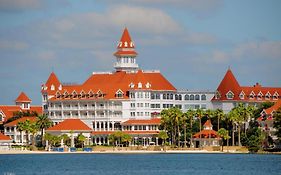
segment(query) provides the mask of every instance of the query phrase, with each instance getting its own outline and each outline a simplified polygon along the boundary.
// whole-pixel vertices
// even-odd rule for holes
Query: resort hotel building
[[[135,49],[135,45],[131,38],[127,28],[125,28],[115,53],[116,61],[114,64],[115,71],[111,72],[94,72],[84,83],[75,85],[63,84],[53,71],[44,85],[42,85],[42,98],[44,111],[55,124],[59,124],[66,119],[79,119],[92,129],[92,141],[97,144],[103,144],[108,143],[108,135],[117,130],[121,130],[130,134],[136,139],[144,145],[152,143],[158,144],[156,135],[159,133],[160,117],[161,110],[172,107],[177,107],[185,111],[189,109],[196,109],[200,108],[207,109],[212,108],[212,99],[215,93],[207,91],[199,91],[177,90],[158,70],[148,71],[140,69],[137,63],[137,53]]]

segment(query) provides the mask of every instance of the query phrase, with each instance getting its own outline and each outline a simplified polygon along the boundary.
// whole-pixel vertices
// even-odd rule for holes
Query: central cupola
[[[123,32],[122,36],[118,44],[117,48],[117,52],[113,53],[116,57],[116,64],[115,62],[114,67],[116,70],[117,71],[136,72],[138,69],[138,64],[136,63],[136,59],[137,53],[135,50],[135,46],[131,38],[127,28],[125,28]]]

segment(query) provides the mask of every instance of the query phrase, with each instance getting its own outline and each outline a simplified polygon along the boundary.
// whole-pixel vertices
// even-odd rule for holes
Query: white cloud
[[[47,51],[43,51],[39,53],[38,54],[37,56],[40,60],[49,61],[56,59],[57,57],[56,53],[53,51],[49,51],[51,50]]]
[[[128,0],[122,2],[126,4],[147,5],[157,7],[161,6],[170,8],[173,7],[179,10],[183,10],[189,12],[191,12],[198,16],[206,16],[211,14],[215,12],[222,7],[223,3],[223,0],[156,0],[150,1],[152,0]],[[116,3],[120,4],[120,1],[112,0],[105,0],[105,2],[116,4]]]

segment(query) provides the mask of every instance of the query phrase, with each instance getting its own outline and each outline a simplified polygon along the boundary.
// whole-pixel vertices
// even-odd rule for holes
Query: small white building
[[[12,139],[9,138],[11,137],[4,135],[4,134],[0,132],[0,151],[3,150],[9,150],[11,147]]]

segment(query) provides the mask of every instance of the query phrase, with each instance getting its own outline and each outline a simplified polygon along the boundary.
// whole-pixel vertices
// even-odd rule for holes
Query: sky
[[[61,82],[66,83],[83,83],[93,72],[104,71],[114,71],[113,65],[115,61],[114,52],[125,27],[127,27],[134,42],[138,53],[137,62],[142,70],[159,70],[177,89],[202,90],[215,91],[227,70],[231,68],[239,83],[244,86],[250,86],[258,82],[263,86],[281,87],[281,1],[277,0],[143,0],[85,0],[81,1],[73,0],[0,0],[0,104],[12,104],[22,90],[32,99],[32,104],[41,105],[41,85],[46,82],[51,72],[55,72]]]

